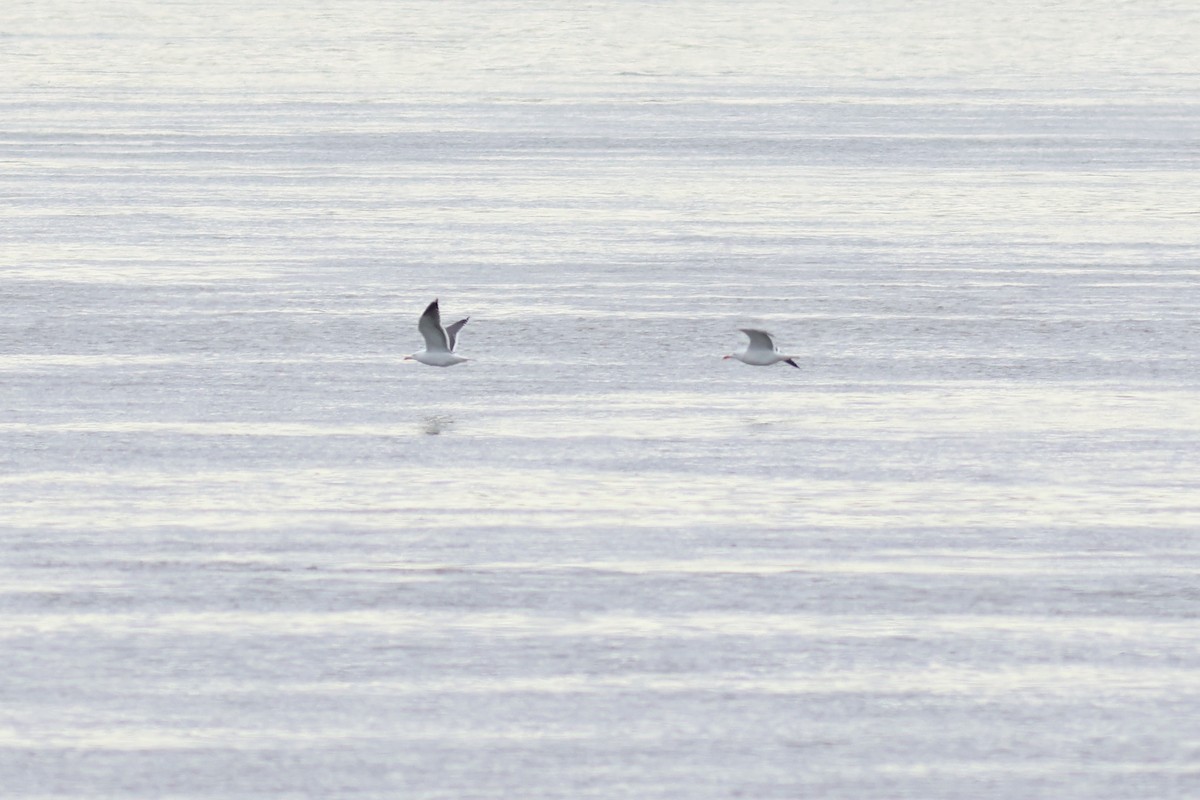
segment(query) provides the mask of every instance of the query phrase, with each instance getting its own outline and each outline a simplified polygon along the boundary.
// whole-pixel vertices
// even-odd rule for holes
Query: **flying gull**
[[[440,318],[439,303],[436,299],[427,306],[419,321],[418,328],[425,341],[425,349],[409,356],[405,356],[405,360],[414,360],[427,365],[446,367],[462,363],[469,360],[454,353],[458,331],[467,323],[469,316],[443,328]]]
[[[734,353],[724,356],[724,359],[736,359],[750,365],[759,366],[768,366],[781,362],[799,368],[793,357],[780,353],[769,334],[760,329],[738,329],[749,337],[749,342],[741,349]]]

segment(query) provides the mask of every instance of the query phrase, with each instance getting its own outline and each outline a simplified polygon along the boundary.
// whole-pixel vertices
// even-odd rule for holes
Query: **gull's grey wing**
[[[451,352],[455,349],[458,332],[468,322],[469,317],[455,322],[445,328],[448,339],[448,345]]]
[[[749,337],[748,350],[765,350],[772,353],[775,349],[775,346],[771,337],[768,333],[755,329],[738,329]]]
[[[438,300],[434,299],[426,309],[419,320],[418,328],[426,343],[426,352],[450,352],[452,348],[449,343],[446,331],[441,326]]]

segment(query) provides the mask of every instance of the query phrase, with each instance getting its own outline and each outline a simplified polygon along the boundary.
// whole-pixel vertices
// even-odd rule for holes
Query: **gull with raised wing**
[[[738,329],[749,337],[749,342],[741,349],[731,354],[724,356],[724,360],[735,359],[747,364],[757,366],[768,366],[781,362],[799,368],[793,357],[780,353],[773,341],[771,335],[760,329]]]
[[[427,365],[446,367],[462,363],[469,360],[454,353],[458,333],[470,318],[464,318],[445,327],[441,325],[439,302],[436,298],[427,307],[419,320],[418,328],[425,341],[425,349],[411,355],[405,356],[405,360],[414,360]]]

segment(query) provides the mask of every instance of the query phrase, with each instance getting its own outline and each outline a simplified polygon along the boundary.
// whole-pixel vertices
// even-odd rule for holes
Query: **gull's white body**
[[[794,367],[799,368],[793,357],[779,352],[770,335],[763,331],[755,329],[738,329],[749,337],[748,343],[742,348],[734,353],[725,356],[724,359],[735,359],[754,366],[768,366],[782,362]]]
[[[439,301],[436,299],[430,303],[419,320],[418,327],[425,341],[425,349],[405,357],[405,360],[414,360],[427,365],[444,367],[453,366],[469,360],[454,353],[458,332],[467,322],[469,318],[464,318],[446,327],[442,326],[440,318]]]

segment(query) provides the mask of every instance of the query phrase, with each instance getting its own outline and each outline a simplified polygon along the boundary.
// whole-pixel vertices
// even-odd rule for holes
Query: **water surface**
[[[1197,12],[1191,4],[754,3],[253,3],[96,5],[17,1],[2,36],[0,191],[7,201],[0,324],[0,674],[0,769],[7,796],[37,798],[613,798],[1180,798],[1200,795],[1200,662],[1196,637],[1200,461]],[[415,318],[437,296],[448,319],[471,315],[459,343],[470,364],[443,371],[400,360],[420,345]],[[727,361],[745,325],[767,327],[803,367],[758,369]]]

